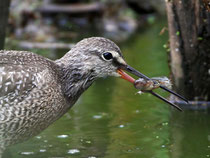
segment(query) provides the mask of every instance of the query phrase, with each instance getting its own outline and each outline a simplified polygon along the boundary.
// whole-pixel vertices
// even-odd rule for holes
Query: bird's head
[[[68,97],[78,96],[92,84],[94,80],[101,77],[112,76],[121,77],[133,83],[134,83],[134,79],[123,72],[122,69],[127,70],[128,65],[124,60],[121,52],[119,48],[115,43],[108,39],[99,37],[93,37],[87,38],[82,40],[75,45],[65,56],[55,62],[62,68],[62,81],[64,92]]]
[[[130,69],[131,67],[127,65],[120,50],[120,49],[115,43],[108,39],[100,37],[90,37],[92,38],[87,38],[82,40],[75,45],[70,51],[67,55],[72,57],[65,57],[63,58],[70,59],[71,59],[70,63],[74,63],[78,69],[79,68],[81,67],[81,71],[85,71],[86,73],[91,72],[97,78],[101,77],[112,76],[121,77],[133,83],[134,83],[134,79],[133,79],[123,72],[123,70],[129,71],[130,72],[136,75],[137,70],[136,72],[134,68]]]

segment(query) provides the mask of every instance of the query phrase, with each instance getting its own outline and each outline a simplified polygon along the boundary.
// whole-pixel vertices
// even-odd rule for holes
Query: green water
[[[38,136],[31,139],[24,143],[15,145],[7,150],[4,155],[5,158],[53,158],[57,157],[62,158],[66,157],[79,158],[102,158],[100,157],[109,158],[205,158],[210,156],[210,118],[208,113],[188,111],[180,112],[170,108],[166,104],[150,95],[146,94],[140,95],[136,94],[137,90],[129,83],[119,78],[111,78],[100,79],[87,90],[78,101],[74,107],[66,114]],[[167,35],[159,36],[159,33],[164,24],[157,23],[144,29],[133,37],[125,44],[121,44],[121,48],[127,62],[134,67],[150,77],[155,76],[167,76],[169,72],[167,64],[167,54],[162,46],[167,42]],[[167,96],[167,93],[160,91],[162,95]]]

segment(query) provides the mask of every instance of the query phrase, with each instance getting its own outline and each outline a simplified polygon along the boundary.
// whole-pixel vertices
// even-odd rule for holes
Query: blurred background
[[[62,158],[66,157],[99,158],[103,157],[108,158],[189,158],[210,157],[210,119],[207,108],[190,108],[180,112],[175,109],[171,109],[168,105],[148,94],[139,95],[134,87],[124,80],[110,77],[96,81],[80,98],[76,104],[70,111],[39,135],[23,143],[11,147],[7,149],[3,156],[5,158],[53,158],[57,157]],[[10,5],[5,44],[4,49],[28,50],[54,60],[61,57],[77,42],[86,37],[97,36],[101,36],[111,39],[119,45],[127,62],[140,71],[150,77],[159,76],[170,76],[169,63],[169,51],[170,53],[165,0],[117,0],[113,1],[109,0],[43,0],[11,0]],[[168,94],[162,91],[157,92],[168,98]],[[175,31],[178,37],[180,32]]]

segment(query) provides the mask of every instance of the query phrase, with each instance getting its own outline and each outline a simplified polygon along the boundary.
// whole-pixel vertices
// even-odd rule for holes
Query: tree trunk
[[[5,39],[6,29],[8,18],[9,8],[10,0],[0,0],[0,50],[4,48],[4,43]]]
[[[170,63],[172,78],[174,82],[174,89],[179,93],[186,97],[187,99],[191,100],[210,101],[210,14],[204,6],[202,0],[167,0],[166,3],[170,41]]]

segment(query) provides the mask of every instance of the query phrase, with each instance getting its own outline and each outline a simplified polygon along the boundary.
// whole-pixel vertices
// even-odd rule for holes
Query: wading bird
[[[136,81],[133,78],[126,74],[123,70],[125,70],[139,77],[149,80],[150,79],[133,68],[128,65],[125,61],[118,46],[113,42],[107,39],[99,37],[94,37],[81,40],[68,52],[60,59],[53,61],[33,53],[24,51],[9,51],[4,50],[0,51],[0,152],[3,152],[7,146],[18,143],[38,134],[63,115],[72,107],[83,92],[98,78],[108,76],[114,76],[121,77],[133,83]],[[172,105],[178,108],[177,106],[151,91],[148,91],[152,94]],[[159,87],[176,95],[178,95],[165,87]]]

